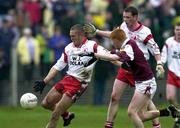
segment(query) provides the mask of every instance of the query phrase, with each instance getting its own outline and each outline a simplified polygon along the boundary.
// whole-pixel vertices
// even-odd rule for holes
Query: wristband
[[[160,60],[158,60],[157,63],[157,65],[162,65],[162,61]]]
[[[101,30],[98,29],[96,29],[95,34],[96,34]]]

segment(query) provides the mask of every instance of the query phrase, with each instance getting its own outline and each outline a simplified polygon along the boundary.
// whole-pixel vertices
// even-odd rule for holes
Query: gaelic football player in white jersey
[[[64,52],[59,59],[56,64],[52,67],[47,75],[43,80],[37,81],[35,83],[34,90],[41,93],[46,85],[66,66],[68,66],[67,74],[65,75],[63,79],[56,83],[48,93],[42,102],[42,106],[46,109],[48,109],[52,111],[52,115],[50,120],[46,128],[56,128],[59,117],[61,115],[63,116],[64,124],[62,125],[67,126],[69,125],[71,120],[75,117],[73,113],[66,112],[72,105],[77,98],[79,96],[84,92],[90,81],[92,76],[93,68],[97,60],[97,59],[91,56],[81,56],[74,54],[74,53],[82,51],[87,53],[92,52],[92,53],[97,52],[107,52],[103,47],[98,45],[95,41],[89,40],[86,37],[83,30],[83,26],[79,24],[76,25],[72,26],[70,30],[70,35],[72,42],[65,47]]]
[[[157,66],[156,68],[158,77],[163,77],[164,71],[161,61],[160,52],[159,48],[157,44],[154,40],[152,35],[150,29],[143,25],[138,21],[138,10],[134,7],[130,6],[125,9],[123,13],[123,18],[124,22],[117,28],[120,28],[126,32],[127,37],[135,41],[139,47],[143,52],[145,57],[148,61],[149,55],[148,50],[153,54],[157,62]],[[128,71],[124,68],[119,68],[118,73],[114,82],[113,89],[111,96],[111,100],[110,101],[107,115],[107,119],[105,124],[105,128],[113,128],[113,123],[117,114],[119,107],[119,101],[123,93],[127,87],[129,85],[133,87],[134,87],[135,84],[132,72]],[[112,31],[104,31],[97,29],[91,24],[86,24],[84,28],[85,28],[85,31],[91,35],[97,35],[95,34],[102,36],[110,38],[109,37]],[[153,128],[160,128],[160,123],[158,119],[154,119],[153,122]],[[150,110],[156,110],[156,108],[152,101],[150,101],[148,107],[146,107]]]
[[[166,97],[169,102],[177,107],[179,107],[177,99],[177,89],[179,89],[180,87],[180,23],[177,23],[174,28],[174,36],[170,37],[166,40],[162,50],[161,57],[163,63],[166,63],[167,61],[168,69],[168,76],[166,88]],[[174,127],[172,128],[180,128],[180,119],[176,119],[175,122]]]
[[[101,52],[94,53],[94,54],[97,58],[101,58],[107,60],[113,61],[118,60],[121,62],[121,65],[127,65],[128,69],[127,70],[131,71],[135,81],[135,89],[134,94],[128,108],[128,115],[131,120],[134,127],[137,128],[144,128],[143,120],[144,121],[145,121],[153,119],[157,117],[164,116],[172,116],[173,118],[180,117],[180,110],[178,110],[175,106],[171,105],[167,108],[159,110],[152,110],[144,112],[142,115],[137,114],[150,102],[150,101],[153,97],[156,91],[157,85],[152,71],[150,66],[143,53],[137,45],[135,41],[128,38],[127,38],[125,33],[122,29],[116,28],[118,29],[113,30],[110,35],[110,39],[112,40],[113,44],[118,50],[119,51],[116,50],[115,54],[111,54],[107,53],[105,54]]]

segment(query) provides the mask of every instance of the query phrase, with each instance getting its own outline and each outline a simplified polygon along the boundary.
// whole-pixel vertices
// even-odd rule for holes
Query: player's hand
[[[35,83],[34,87],[33,87],[35,92],[40,92],[41,95],[43,91],[45,86],[46,86],[46,83],[42,80],[37,80],[39,81],[35,81]]]
[[[156,69],[156,77],[161,79],[165,77],[164,76],[165,71],[162,64],[157,64]]]
[[[94,37],[96,34],[96,30],[97,30],[95,26],[94,25],[90,23],[86,23],[83,27],[85,34],[89,37]]]
[[[109,52],[112,54],[116,54],[120,59],[121,57],[121,53],[118,49],[114,49]]]
[[[120,51],[117,49],[113,49],[109,52],[112,54],[116,54]]]

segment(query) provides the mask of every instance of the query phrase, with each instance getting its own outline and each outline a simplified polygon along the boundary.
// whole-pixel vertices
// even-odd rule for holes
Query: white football
[[[37,95],[35,95],[31,93],[26,93],[22,95],[20,99],[20,103],[22,108],[28,109],[32,109],[37,106],[38,100],[36,96]]]

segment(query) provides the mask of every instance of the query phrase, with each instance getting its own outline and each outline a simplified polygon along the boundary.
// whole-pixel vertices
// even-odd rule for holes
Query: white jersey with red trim
[[[96,45],[98,44],[94,41],[90,40],[86,40],[81,46],[82,47],[75,47],[73,43],[71,43],[65,47],[64,53],[62,55],[55,65],[53,67],[58,70],[61,71],[67,64],[68,66],[67,74],[72,76],[76,78],[81,81],[88,82],[90,82],[92,75],[93,69],[97,61],[97,59],[91,56],[80,56],[74,53],[82,51],[85,52],[89,53],[94,52],[104,51],[104,49],[102,46]]]
[[[168,69],[169,70],[175,74],[176,76],[180,77],[180,42],[178,42],[173,38],[175,37],[169,37],[165,42],[165,43],[162,50],[161,57],[163,63],[166,63],[167,61]]]
[[[145,57],[148,61],[149,57],[149,54],[148,49],[152,54],[153,55],[160,54],[160,52],[159,48],[157,44],[154,40],[150,29],[147,27],[143,25],[139,22],[140,26],[133,31],[130,31],[127,26],[125,22],[123,22],[120,27],[123,31],[124,30],[128,38],[129,38],[135,41],[140,49],[141,49],[144,54]]]

